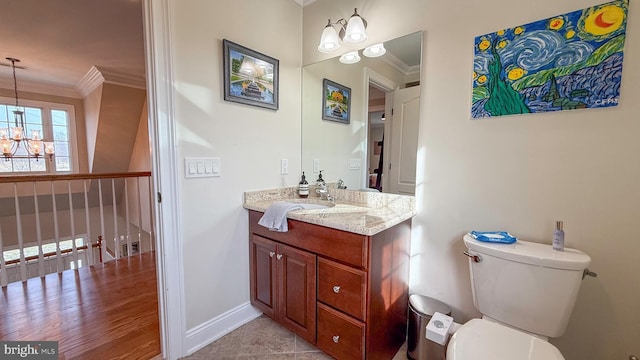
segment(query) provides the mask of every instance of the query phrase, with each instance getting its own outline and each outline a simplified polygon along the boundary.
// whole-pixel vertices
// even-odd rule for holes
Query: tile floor
[[[218,360],[237,359],[245,360],[270,359],[324,360],[332,358],[304,340],[265,316],[261,316],[228,334],[191,355],[182,359],[186,360],[197,360],[214,359]],[[392,360],[406,360],[406,343]]]

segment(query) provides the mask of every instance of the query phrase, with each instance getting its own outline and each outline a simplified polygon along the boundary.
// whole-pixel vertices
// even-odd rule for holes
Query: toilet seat
[[[533,336],[484,319],[473,319],[460,327],[451,338],[447,347],[447,360],[565,360],[557,348],[551,344]]]

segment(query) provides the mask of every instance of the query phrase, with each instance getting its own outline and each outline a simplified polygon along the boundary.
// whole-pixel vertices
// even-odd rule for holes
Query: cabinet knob
[[[275,252],[269,252],[269,256],[272,257],[275,255]]]
[[[281,260],[283,256],[282,254],[277,254],[276,256],[277,260]]]
[[[336,335],[332,337],[333,342],[337,344],[339,342],[339,338],[341,338],[337,335]]]
[[[336,294],[340,292],[340,286],[333,286],[333,292],[336,293]]]

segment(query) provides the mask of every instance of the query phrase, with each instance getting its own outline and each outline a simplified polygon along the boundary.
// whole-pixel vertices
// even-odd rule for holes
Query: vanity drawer
[[[363,321],[365,320],[366,298],[366,272],[319,257],[318,258],[318,300]]]
[[[288,220],[288,232],[278,232],[270,231],[264,227],[257,224],[263,213],[250,210],[249,217],[250,232],[308,251],[334,259],[344,263],[366,269],[368,262],[369,243],[367,236],[327,227],[290,219]]]
[[[364,323],[360,322],[321,303],[317,303],[317,347],[333,357],[337,359],[364,359],[365,355],[365,327]]]

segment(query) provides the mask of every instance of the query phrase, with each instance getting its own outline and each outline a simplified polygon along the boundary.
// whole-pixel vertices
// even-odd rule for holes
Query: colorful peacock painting
[[[552,111],[617,106],[619,101],[628,5],[628,0],[618,0],[519,26],[476,37],[475,43],[471,118],[478,118]]]

